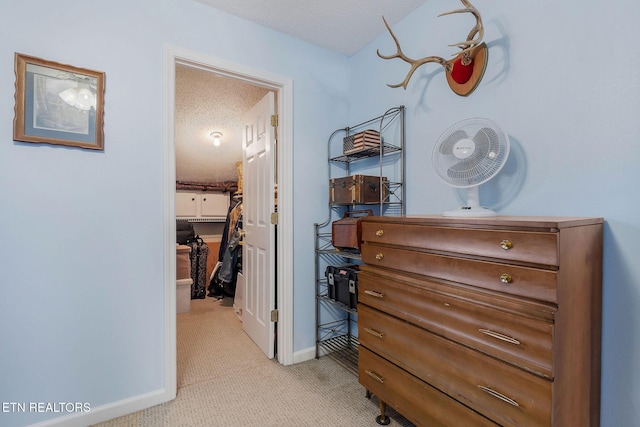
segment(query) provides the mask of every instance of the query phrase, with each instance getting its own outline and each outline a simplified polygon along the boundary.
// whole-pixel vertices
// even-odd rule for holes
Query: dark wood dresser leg
[[[376,417],[376,422],[381,425],[389,425],[390,423],[390,418],[386,416],[386,403],[381,400],[380,403],[380,413],[382,414]]]

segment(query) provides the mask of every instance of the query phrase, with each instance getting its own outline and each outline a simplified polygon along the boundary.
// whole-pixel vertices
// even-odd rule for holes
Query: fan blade
[[[466,182],[477,173],[478,165],[485,157],[489,151],[490,143],[490,139],[486,134],[485,130],[489,128],[483,128],[474,135],[473,140],[475,146],[474,151],[468,158],[461,160],[450,167],[447,171],[447,176],[453,179]]]
[[[447,169],[447,176],[455,180],[466,184],[473,175],[471,172],[474,168],[475,163],[473,156],[469,158],[458,162]]]
[[[439,147],[440,153],[448,155],[453,155],[453,148],[456,143],[462,139],[468,138],[467,133],[463,130],[457,130],[443,140]]]
[[[498,153],[500,149],[499,141],[499,137],[497,133],[494,129],[488,127],[484,127],[477,132],[473,139],[476,144],[476,149],[480,148],[481,154],[484,158],[486,156],[491,152]]]
[[[476,151],[477,155],[482,157],[486,156],[489,151],[491,144],[491,138],[488,132],[493,130],[485,127],[478,131],[473,138],[476,145]]]
[[[500,149],[498,138],[498,134],[492,128],[484,127],[477,132],[473,138],[475,145],[475,149],[472,155],[468,158],[464,160],[466,170],[473,170],[473,174],[479,174],[483,175],[487,173],[487,171],[493,169],[494,160]],[[493,156],[489,153],[494,153]]]
[[[490,175],[495,169],[497,165],[495,159],[500,151],[500,147],[498,139],[498,135],[492,128],[484,127],[474,135],[473,140],[476,146],[473,154],[469,157],[453,165],[447,171],[447,175],[451,178],[463,182],[469,182],[473,179],[480,177],[484,178]],[[492,151],[495,155],[493,156],[489,155]]]

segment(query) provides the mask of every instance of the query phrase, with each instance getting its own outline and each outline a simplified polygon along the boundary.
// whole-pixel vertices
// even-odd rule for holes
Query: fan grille
[[[460,188],[465,188],[479,185],[487,181],[500,171],[507,159],[509,152],[509,140],[507,135],[500,125],[491,120],[483,118],[470,118],[459,122],[453,125],[442,134],[435,145],[432,156],[432,164],[439,178],[449,185]]]

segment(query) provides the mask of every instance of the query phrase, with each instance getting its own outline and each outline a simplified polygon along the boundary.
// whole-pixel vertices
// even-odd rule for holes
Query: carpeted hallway
[[[375,397],[370,400],[365,397],[365,391],[353,374],[326,357],[290,366],[283,366],[272,360],[268,360],[242,330],[242,325],[231,306],[231,299],[217,300],[207,298],[203,300],[192,300],[190,312],[177,315],[177,328],[178,391],[176,400],[97,425],[101,427],[140,426],[148,427],[165,426],[277,427],[336,426],[343,427],[378,426],[374,418],[379,414],[378,401]],[[388,410],[392,426],[413,426],[392,410]]]

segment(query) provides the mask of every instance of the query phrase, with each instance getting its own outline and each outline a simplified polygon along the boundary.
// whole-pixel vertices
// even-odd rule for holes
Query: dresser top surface
[[[362,217],[362,221],[369,222],[396,223],[422,225],[427,225],[447,227],[454,227],[458,226],[465,227],[519,227],[553,229],[558,229],[581,226],[603,224],[604,219],[596,217],[524,216],[500,216],[480,218],[452,217],[447,217],[440,215],[406,215],[404,216],[374,216]]]

